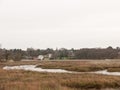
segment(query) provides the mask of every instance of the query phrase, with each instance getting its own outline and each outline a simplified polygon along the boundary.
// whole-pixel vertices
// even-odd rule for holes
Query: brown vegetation
[[[36,65],[40,63],[40,61],[17,61],[13,62],[0,62],[0,68],[4,67],[5,66],[11,66],[24,65]]]
[[[46,69],[50,68],[54,69],[52,68],[57,69],[63,69],[71,71],[86,72],[96,71],[103,70],[107,69],[110,70],[110,68],[114,68],[116,70],[120,71],[120,70],[116,69],[119,68],[120,68],[120,61],[118,60],[82,60],[78,61],[49,61],[45,62],[47,61],[41,62],[41,64],[36,67],[48,68]]]
[[[108,68],[108,71],[111,72],[120,72],[120,68]]]
[[[95,71],[104,70],[106,69],[111,72],[120,72],[120,62],[119,58],[118,60],[112,59],[114,60],[76,60],[78,61],[74,60],[68,60],[64,61],[63,59],[63,61],[59,60],[53,61],[24,61],[8,62],[4,62],[0,63],[0,67],[7,66],[7,65],[9,66],[24,65],[37,65],[37,67],[40,67],[48,69],[63,69],[71,71],[84,72],[88,72]]]
[[[120,88],[120,76],[109,76],[105,75],[89,74],[88,73],[82,74],[76,74],[52,73],[41,73],[28,71],[24,71],[12,70],[8,71],[0,69],[0,90],[119,90]],[[7,66],[20,65],[34,65],[39,64],[40,67],[47,68],[60,68],[72,71],[82,71],[86,72],[87,71],[91,71],[102,70],[107,68],[110,71],[119,71],[120,63],[120,61],[118,60],[82,60],[80,61],[33,61],[27,62],[29,61],[12,62],[8,62],[0,63],[1,68],[4,66],[9,65]]]
[[[90,90],[97,89],[101,89],[103,90],[107,88],[114,88],[114,90],[120,87],[120,82],[119,84],[120,78],[120,77],[112,76],[97,75],[89,74],[66,74],[48,73],[42,73],[26,71],[16,71],[14,70],[10,71],[0,70],[0,90],[82,90],[86,89],[84,90],[92,89]]]

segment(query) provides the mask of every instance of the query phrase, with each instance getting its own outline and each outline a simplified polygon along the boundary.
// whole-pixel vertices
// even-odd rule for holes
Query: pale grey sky
[[[98,47],[102,47],[113,46],[113,47],[120,46],[120,0],[0,0],[0,42],[4,48],[19,48],[24,49],[28,47],[39,48],[54,48],[58,47],[59,48],[63,47],[68,48]]]

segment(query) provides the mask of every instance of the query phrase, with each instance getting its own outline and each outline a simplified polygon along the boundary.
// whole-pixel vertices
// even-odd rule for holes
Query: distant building
[[[48,59],[53,59],[53,55],[52,54],[48,54]]]
[[[37,59],[40,60],[44,60],[45,56],[44,58],[44,55],[39,55]]]
[[[39,60],[49,60],[53,59],[53,55],[52,54],[49,54],[45,55],[40,55],[36,58]]]

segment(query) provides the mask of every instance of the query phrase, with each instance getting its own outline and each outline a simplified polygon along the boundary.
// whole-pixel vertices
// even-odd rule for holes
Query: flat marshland
[[[113,71],[119,72],[120,70],[120,60],[74,60],[76,61],[73,60],[69,61],[47,61],[47,62],[45,61],[41,62],[39,66],[39,63],[37,67],[40,67],[48,69],[63,69],[71,71],[84,72],[89,72],[103,70],[107,69],[109,72],[115,72]]]
[[[120,90],[120,76],[105,75],[95,74],[91,74],[85,73],[81,74],[57,73],[44,73],[28,71],[18,70],[3,70],[2,67],[6,66],[25,65],[36,65],[37,63],[37,67],[48,68],[46,69],[52,68],[63,69],[73,71],[82,72],[86,72],[102,70],[107,69],[112,72],[115,71],[119,71],[120,69],[120,60],[83,60],[77,61],[71,60],[73,61],[68,60],[70,61],[30,61],[10,62],[4,62],[0,63],[1,67],[0,72],[0,90],[90,90]]]

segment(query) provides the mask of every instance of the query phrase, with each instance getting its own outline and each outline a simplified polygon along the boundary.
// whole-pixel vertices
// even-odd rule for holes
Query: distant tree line
[[[38,49],[36,50],[32,48],[28,48],[27,50],[15,49],[8,50],[6,49],[0,49],[0,61],[4,61],[11,60],[20,61],[22,59],[26,59],[26,57],[31,57],[33,59],[36,57],[40,56],[38,55],[43,55],[52,54],[52,58],[50,59],[115,59],[120,58],[120,49],[119,47],[115,48],[113,48],[109,46],[108,48],[91,48],[75,49],[67,49],[63,48],[54,50],[49,48],[45,49]]]

